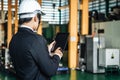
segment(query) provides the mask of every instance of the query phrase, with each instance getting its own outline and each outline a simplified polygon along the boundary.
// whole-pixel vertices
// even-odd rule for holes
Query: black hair
[[[39,13],[37,13],[37,16],[39,20],[37,30],[38,30],[40,26],[39,27],[41,19],[41,14]]]
[[[37,13],[37,16],[39,20],[39,23],[40,25],[41,15],[40,13]]]
[[[22,23],[28,22],[32,20],[32,18],[19,18],[19,25],[24,24]]]
[[[20,18],[19,16],[19,25],[24,24],[22,23],[28,22],[32,20],[32,16],[31,18]],[[37,16],[39,20],[39,24],[40,24],[41,14],[39,13],[37,13]]]

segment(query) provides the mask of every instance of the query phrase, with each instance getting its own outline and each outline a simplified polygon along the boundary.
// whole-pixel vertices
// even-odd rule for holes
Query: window
[[[111,8],[115,6],[120,6],[120,0],[109,0],[109,12],[111,12]]]
[[[106,11],[106,0],[96,0],[89,3],[89,11],[96,10],[99,12],[105,13]],[[108,9],[109,7],[109,12],[110,12],[112,7],[116,6],[120,6],[120,0],[107,0],[109,1],[109,5]]]
[[[60,4],[60,0],[42,0],[42,7],[43,11],[47,14],[44,16],[42,16],[42,21],[48,21],[50,25],[51,24],[67,24],[69,19],[69,9],[67,7],[60,10],[62,11],[59,11],[58,9]],[[68,0],[61,0],[61,6],[67,6],[68,4]]]
[[[105,4],[106,6],[105,0],[96,0],[89,3],[89,11],[96,10],[99,12],[105,13]]]
[[[60,4],[60,0],[42,0],[42,5],[41,6],[43,10],[46,14],[45,16],[42,16],[42,21],[46,21],[50,23],[51,24],[60,24],[60,20],[61,20],[61,24],[67,24],[69,19],[69,8],[68,7],[61,9],[61,15],[58,9]],[[2,0],[4,1],[3,4],[4,5],[3,8],[4,11],[8,11],[8,0]],[[68,6],[68,0],[61,0],[61,6]],[[12,0],[12,5],[16,4],[15,3],[15,0]],[[0,1],[0,11],[1,9],[1,0]],[[19,2],[20,1],[21,3],[22,0],[18,0],[18,4]],[[15,9],[12,9],[12,11],[15,11]]]

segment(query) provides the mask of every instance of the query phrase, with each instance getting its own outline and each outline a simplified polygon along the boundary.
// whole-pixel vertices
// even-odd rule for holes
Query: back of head
[[[19,24],[23,24],[22,23],[30,21],[32,18],[33,17],[37,14],[40,13],[38,14],[42,14],[42,11],[39,3],[35,0],[23,0],[20,5],[19,8],[19,13],[18,11],[19,17]]]

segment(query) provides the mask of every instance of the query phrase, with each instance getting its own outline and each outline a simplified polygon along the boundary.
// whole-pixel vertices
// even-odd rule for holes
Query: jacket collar
[[[34,33],[34,31],[28,28],[24,27],[19,27],[18,30],[18,32],[27,32]]]
[[[34,33],[34,31],[31,27],[24,25],[19,26],[22,28],[27,28],[33,31]]]

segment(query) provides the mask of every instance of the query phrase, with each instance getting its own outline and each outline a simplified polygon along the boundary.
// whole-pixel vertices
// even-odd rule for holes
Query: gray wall
[[[99,35],[105,38],[105,48],[116,48],[120,49],[120,21],[112,21],[108,22],[105,22],[93,23],[92,27],[93,25],[93,31],[94,31],[96,27],[96,30],[100,29],[104,29],[104,34],[101,34]],[[95,35],[98,36],[98,34]]]

